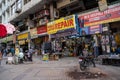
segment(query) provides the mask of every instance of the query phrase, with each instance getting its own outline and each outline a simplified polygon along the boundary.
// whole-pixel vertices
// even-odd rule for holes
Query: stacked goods
[[[43,57],[42,61],[43,60],[44,61],[48,61],[49,59],[49,55],[48,54],[44,54]]]

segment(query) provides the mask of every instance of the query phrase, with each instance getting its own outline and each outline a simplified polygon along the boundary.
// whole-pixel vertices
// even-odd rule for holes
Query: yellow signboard
[[[67,29],[71,28],[75,28],[76,24],[75,23],[75,15],[70,15],[72,16],[66,16],[68,17],[61,18],[52,22],[49,22],[47,25],[47,33],[49,34],[53,34],[57,32],[58,31]]]
[[[17,39],[19,40],[23,39],[27,39],[28,37],[28,33],[26,33],[18,35]]]

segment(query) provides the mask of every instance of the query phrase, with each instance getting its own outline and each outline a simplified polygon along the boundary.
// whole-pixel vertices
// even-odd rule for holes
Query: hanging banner
[[[47,31],[47,26],[39,26],[41,27],[37,27],[37,34],[40,34],[48,32]]]
[[[23,39],[27,39],[28,37],[28,33],[26,33],[18,35],[17,39],[19,40]]]
[[[108,10],[106,10],[102,12],[101,12],[97,10],[96,10],[92,12],[87,14],[87,12],[84,16],[84,14],[82,15],[80,15],[82,14],[78,15],[80,24],[82,27],[86,26],[84,27],[88,26],[91,26],[101,24],[112,22],[119,21],[120,19],[120,4],[116,6],[113,6],[113,5],[108,8]]]
[[[70,15],[72,16],[66,16],[68,17],[61,18],[52,22],[49,22],[47,25],[47,33],[49,34],[53,34],[57,32],[58,31],[67,29],[71,28],[75,28],[76,27],[75,20],[75,15]]]

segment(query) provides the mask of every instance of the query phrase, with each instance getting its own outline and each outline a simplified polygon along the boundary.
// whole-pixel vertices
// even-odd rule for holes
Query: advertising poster
[[[80,34],[81,36],[86,35],[90,34],[89,33],[89,27],[85,27],[80,29]]]
[[[89,29],[89,34],[93,34],[102,33],[102,26],[101,25],[98,25],[94,26],[90,26]]]

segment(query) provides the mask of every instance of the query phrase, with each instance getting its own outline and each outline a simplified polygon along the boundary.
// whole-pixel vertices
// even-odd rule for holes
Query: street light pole
[[[28,25],[28,51],[30,49],[31,45],[31,38],[30,31],[30,27]]]

